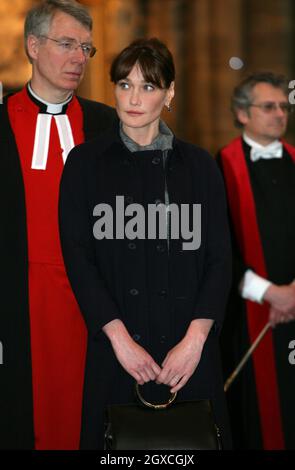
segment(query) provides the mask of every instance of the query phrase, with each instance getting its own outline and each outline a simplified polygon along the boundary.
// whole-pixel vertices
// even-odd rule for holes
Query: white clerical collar
[[[73,92],[64,102],[55,104],[46,101],[39,96],[33,91],[30,83],[28,83],[28,87],[29,91],[35,99],[47,106],[47,110],[46,108],[47,113],[52,114],[58,114],[62,113],[63,108],[66,104],[70,102],[73,96]]]

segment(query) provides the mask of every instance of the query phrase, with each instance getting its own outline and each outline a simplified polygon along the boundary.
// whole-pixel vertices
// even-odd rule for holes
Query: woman
[[[81,448],[103,448],[103,422],[106,405],[112,403],[125,403],[134,401],[134,383],[145,384],[144,397],[151,401],[163,401],[163,384],[169,386],[171,392],[177,391],[179,400],[208,398],[212,400],[217,423],[221,431],[224,447],[230,447],[219,360],[218,338],[230,281],[230,269],[231,257],[227,223],[224,190],[221,177],[214,161],[204,150],[178,140],[159,117],[165,105],[169,110],[174,96],[174,66],[171,54],[165,45],[156,39],[134,41],[116,57],[111,68],[111,79],[114,84],[116,107],[120,122],[110,133],[92,142],[76,147],[68,158],[62,178],[60,197],[60,226],[64,258],[70,280],[88,328],[88,347],[85,380]],[[196,244],[186,245],[188,236],[183,229],[185,218],[183,214],[181,226],[172,211],[169,217],[168,204],[181,209],[188,206],[192,238],[200,230],[200,246],[196,250]],[[154,229],[148,215],[150,207],[159,207],[164,207],[164,231],[154,236]],[[201,218],[196,226],[193,216],[197,204],[201,204]]]

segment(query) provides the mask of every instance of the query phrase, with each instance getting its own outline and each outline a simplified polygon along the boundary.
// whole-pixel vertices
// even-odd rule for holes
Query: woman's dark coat
[[[118,362],[108,339],[102,331],[104,325],[114,319],[121,318],[132,337],[149,352],[160,365],[168,351],[182,339],[191,321],[197,318],[213,319],[214,323],[203,350],[201,361],[192,377],[178,395],[179,399],[212,398],[217,422],[221,430],[225,447],[231,446],[223,394],[223,386],[219,360],[218,335],[223,319],[224,308],[230,284],[231,257],[223,182],[215,161],[203,150],[175,138],[164,169],[161,151],[130,152],[121,141],[117,131],[113,131],[103,137],[77,147],[69,155],[63,174],[60,193],[60,226],[63,251],[69,278],[88,327],[88,344],[81,443],[81,448],[98,448],[102,446],[104,409],[107,403],[121,403],[134,401],[134,381]],[[193,251],[182,250],[182,240],[169,240],[169,253],[166,239],[149,240],[129,239],[118,240],[94,239],[93,227],[98,218],[93,215],[93,208],[100,203],[107,203],[113,207],[114,217],[116,196],[125,196],[125,205],[138,202],[147,210],[147,205],[165,201],[165,180],[167,185],[170,203],[185,204],[201,204],[201,218],[202,235],[200,249]],[[159,398],[157,387],[150,384],[145,392],[147,398],[151,400]]]

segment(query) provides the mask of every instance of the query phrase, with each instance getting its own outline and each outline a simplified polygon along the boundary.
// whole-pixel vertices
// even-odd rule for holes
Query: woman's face
[[[161,89],[151,83],[146,82],[138,65],[134,65],[131,71],[127,77],[117,82],[115,86],[115,93],[116,107],[119,117],[123,123],[124,130],[131,131],[133,135],[137,129],[141,132],[145,131],[149,134],[157,135],[160,115],[164,105],[169,105],[174,95],[174,83],[173,81],[168,89]]]

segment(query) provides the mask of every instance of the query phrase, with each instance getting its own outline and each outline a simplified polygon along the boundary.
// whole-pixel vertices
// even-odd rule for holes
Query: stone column
[[[23,29],[26,12],[33,6],[33,0],[1,0],[0,5],[0,79],[4,92],[20,89],[29,79],[31,75],[31,66],[24,51]]]
[[[132,40],[137,37],[141,19],[137,0],[84,0],[83,3],[87,4],[94,21],[93,36],[94,43],[98,50],[94,58],[89,61],[87,72],[83,82],[79,88],[79,92],[91,99],[98,100],[111,105],[114,105],[113,94],[113,87],[110,81],[109,72],[110,66],[114,56]]]
[[[184,87],[182,47],[185,30],[183,23],[183,7],[185,2],[182,0],[168,0],[162,1],[154,0],[150,0],[147,5],[146,10],[146,37],[157,37],[165,43],[171,51],[173,55],[176,69],[175,98],[172,102],[172,110],[169,114],[166,109],[163,112],[163,118],[175,133],[176,131],[179,136],[183,135],[183,124],[184,102],[183,91]]]
[[[228,141],[234,133],[231,115],[229,111],[229,102],[232,89],[239,78],[239,72],[233,71],[229,66],[229,59],[233,56],[242,56],[242,21],[241,8],[242,0],[199,0],[188,3],[186,12],[187,18],[187,33],[184,53],[186,68],[185,76],[187,81],[185,98],[187,109],[185,116],[187,124],[187,136],[189,140],[207,148],[210,152],[215,153],[220,146]]]
[[[271,70],[278,73],[290,74],[291,57],[293,53],[293,39],[294,21],[292,15],[292,2],[289,0],[269,0],[265,2],[254,0],[247,0],[247,10],[245,20],[247,27],[245,27],[245,40],[247,60],[251,66],[252,70]]]

